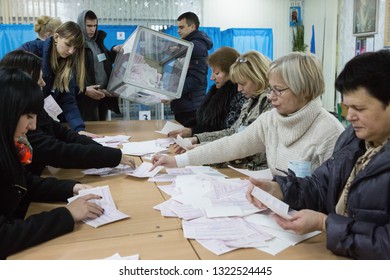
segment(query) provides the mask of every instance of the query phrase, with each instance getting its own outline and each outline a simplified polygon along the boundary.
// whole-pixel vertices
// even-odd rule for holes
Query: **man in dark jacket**
[[[116,53],[120,50],[121,46],[115,46],[109,51],[104,44],[104,40],[107,34],[103,31],[98,29],[98,20],[96,14],[90,10],[85,10],[79,14],[77,21],[83,31],[85,43],[85,58],[86,80],[86,88],[84,92],[78,95],[78,105],[82,116],[85,121],[89,121],[106,120],[108,110],[111,110],[118,114],[120,113],[118,102],[118,96],[107,91],[106,89],[110,76],[112,70],[112,66],[115,59]]]
[[[208,50],[212,49],[213,43],[206,33],[198,30],[199,26],[199,19],[195,13],[187,12],[178,17],[178,32],[180,37],[188,41],[192,42],[194,46],[190,62],[181,97],[171,101],[171,108],[177,121],[186,127],[191,127],[196,125],[196,113],[202,102],[205,96],[207,87],[207,74],[208,68],[207,64]]]

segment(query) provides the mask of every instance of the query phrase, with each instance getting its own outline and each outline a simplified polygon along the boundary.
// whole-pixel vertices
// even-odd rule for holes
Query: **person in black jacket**
[[[170,137],[175,137],[179,135],[183,137],[190,137],[194,134],[206,132],[217,131],[231,127],[239,117],[243,103],[245,103],[246,99],[238,90],[237,84],[235,84],[230,80],[229,69],[230,71],[230,66],[234,64],[240,55],[235,49],[228,47],[222,47],[209,56],[207,61],[212,71],[211,79],[214,83],[197,112],[196,117],[196,125],[191,127],[185,127],[185,128],[172,131],[167,135]]]
[[[186,12],[179,16],[177,20],[178,24],[178,33],[182,40],[183,39],[192,42],[194,45],[186,77],[180,99],[175,99],[171,101],[171,108],[174,114],[175,120],[186,127],[196,126],[196,114],[197,110],[201,105],[206,94],[207,84],[207,75],[208,69],[207,62],[208,52],[214,44],[205,32],[198,30],[200,24],[198,16],[191,12]]]
[[[40,89],[36,82],[32,80],[28,74],[16,69],[0,68],[0,183],[0,258],[5,259],[10,255],[27,248],[49,240],[72,231],[76,222],[88,218],[95,218],[101,215],[104,210],[96,204],[89,201],[91,199],[101,199],[96,195],[90,194],[79,198],[67,205],[53,210],[32,215],[25,220],[25,215],[31,201],[49,202],[64,201],[76,194],[82,189],[89,188],[90,186],[78,184],[74,181],[66,180],[58,180],[54,178],[41,178],[26,172],[23,165],[28,164],[31,160],[31,151],[26,136],[27,131],[35,129],[37,115],[43,106],[43,97]]]
[[[25,168],[34,174],[41,175],[46,165],[62,168],[91,168],[114,167],[121,163],[128,165],[134,168],[135,166],[134,160],[130,156],[122,154],[121,150],[102,146],[89,137],[77,133],[67,128],[56,122],[49,116],[44,109],[38,114],[37,121],[37,129],[27,133],[28,138],[34,153],[34,161]],[[33,80],[37,82],[42,88],[45,84],[41,75],[41,59],[32,53],[21,50],[15,50],[5,55],[1,61],[0,66],[18,68],[33,76]]]
[[[90,10],[84,10],[79,14],[77,22],[83,32],[85,44],[85,62],[86,84],[86,88],[84,92],[78,95],[78,105],[84,121],[103,121],[107,119],[108,110],[111,110],[120,115],[117,95],[106,90],[117,52],[121,49],[121,45],[112,47],[110,51],[104,46],[104,40],[107,34],[103,31],[98,29],[98,19],[95,13]]]
[[[336,89],[342,93],[343,102],[348,108],[347,119],[351,124],[339,137],[331,157],[315,170],[312,175],[304,178],[298,178],[290,171],[288,176],[275,176],[273,181],[251,180],[254,185],[285,201],[292,209],[301,210],[293,214],[291,220],[286,220],[280,217],[275,217],[278,224],[286,230],[293,230],[301,234],[316,230],[326,231],[326,242],[327,248],[336,254],[357,259],[390,259],[390,98],[390,50],[382,50],[375,52],[370,52],[359,55],[350,60],[336,79]],[[253,186],[248,189],[247,198],[262,208],[262,203],[251,196]]]

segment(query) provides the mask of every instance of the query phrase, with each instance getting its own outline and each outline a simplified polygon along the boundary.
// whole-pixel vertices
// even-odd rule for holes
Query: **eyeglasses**
[[[248,62],[247,58],[242,56],[239,56],[236,60],[236,62],[244,63]]]
[[[271,88],[270,86],[268,96],[270,97],[274,92],[275,96],[280,97],[283,93],[285,91],[291,88],[288,87],[283,89]]]
[[[25,196],[27,192],[27,188],[21,186],[16,184],[13,185],[13,186],[16,190],[18,194],[19,194],[21,198]]]

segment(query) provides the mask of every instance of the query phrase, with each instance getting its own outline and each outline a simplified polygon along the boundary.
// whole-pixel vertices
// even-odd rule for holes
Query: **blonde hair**
[[[267,72],[271,63],[270,59],[265,56],[257,51],[250,51],[237,58],[236,62],[230,67],[230,75],[232,83],[244,84],[247,80],[251,80],[256,86],[256,91],[257,95],[264,91],[269,85],[267,77]]]
[[[43,15],[38,17],[35,24],[34,25],[34,31],[38,34],[39,38],[43,39],[43,40],[50,36],[54,35],[54,34],[56,30],[62,23],[60,19],[59,18],[55,18],[45,15]],[[46,33],[50,33],[48,35],[48,37]]]
[[[325,86],[321,64],[319,60],[314,55],[301,52],[292,52],[272,62],[269,69],[267,77],[271,75],[276,75],[280,77],[295,95],[306,98],[310,101],[323,94]]]
[[[53,40],[50,63],[55,75],[53,89],[57,89],[62,92],[63,91],[69,92],[69,84],[73,75],[75,75],[77,85],[82,92],[84,89],[85,70],[84,59],[85,61],[84,54],[85,54],[84,47],[84,37],[80,27],[76,22],[68,21],[57,28],[56,35],[62,38],[69,40],[69,43],[76,48],[76,51],[71,55],[66,58],[61,58],[57,50],[55,41]]]

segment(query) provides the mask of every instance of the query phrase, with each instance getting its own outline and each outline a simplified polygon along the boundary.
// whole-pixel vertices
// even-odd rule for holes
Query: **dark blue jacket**
[[[357,138],[351,125],[338,139],[332,157],[315,170],[311,177],[299,178],[291,175],[287,177],[277,176],[273,179],[281,185],[285,200],[293,209],[311,209],[328,214],[326,224],[327,248],[336,254],[357,259],[390,259],[390,142],[388,142],[380,152],[372,158],[366,167],[358,173],[352,183],[348,196],[347,208],[348,216],[339,215],[335,213],[335,207],[357,159],[366,152],[365,142]]]
[[[43,90],[45,97],[51,94],[63,111],[59,118],[64,120],[69,124],[70,128],[77,132],[85,130],[85,125],[80,113],[77,103],[76,99],[79,89],[76,84],[76,78],[74,74],[69,85],[69,92],[59,92],[57,89],[54,93],[52,90],[53,86],[55,77],[52,69],[50,63],[50,55],[53,43],[53,38],[51,37],[43,41],[36,40],[24,43],[21,48],[27,51],[34,53],[42,58],[42,66],[43,78],[46,84]]]
[[[192,32],[184,39],[193,43],[194,45],[193,50],[182,93],[181,98],[172,100],[171,104],[171,108],[174,113],[188,112],[197,110],[201,105],[206,93],[207,83],[207,76],[208,68],[207,64],[208,50],[212,49],[213,43],[206,33],[202,31],[196,30]]]

